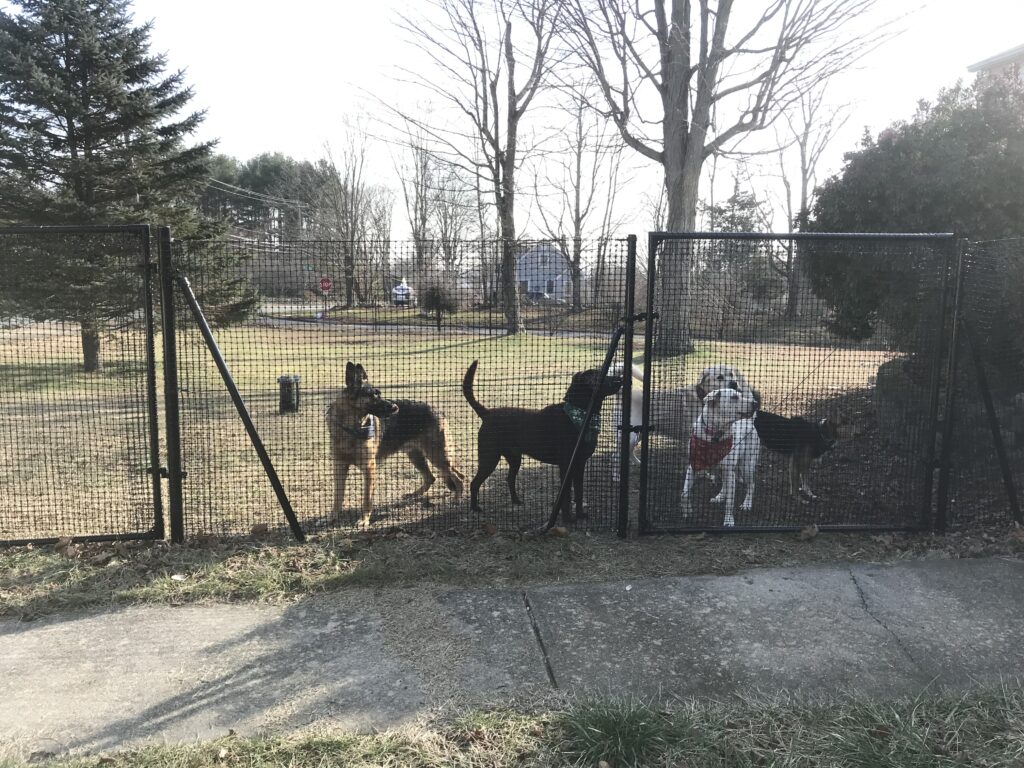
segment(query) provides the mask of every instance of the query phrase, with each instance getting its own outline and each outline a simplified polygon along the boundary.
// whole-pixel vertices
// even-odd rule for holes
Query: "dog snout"
[[[739,386],[737,382],[733,380],[734,381],[729,381],[727,387],[733,390],[739,390]]]

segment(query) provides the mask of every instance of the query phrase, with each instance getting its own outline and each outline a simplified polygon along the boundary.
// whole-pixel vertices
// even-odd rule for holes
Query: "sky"
[[[344,140],[346,121],[362,121],[372,128],[381,114],[380,103],[415,104],[418,95],[396,80],[396,66],[415,62],[414,50],[396,23],[399,14],[416,11],[423,5],[412,0],[287,0],[134,0],[136,20],[153,20],[152,49],[166,53],[171,67],[186,69],[186,80],[195,90],[194,105],[208,111],[198,138],[219,138],[218,151],[244,159],[266,151],[278,151],[300,159],[317,159],[327,142],[337,146]],[[837,103],[853,103],[852,116],[823,159],[819,179],[841,168],[843,153],[855,148],[865,127],[875,132],[896,120],[911,117],[919,99],[933,99],[939,89],[973,77],[966,69],[971,64],[1024,43],[1024,0],[888,0],[882,3],[884,16],[905,15],[898,24],[902,34],[868,56],[839,82],[830,97]],[[370,157],[372,171],[385,183],[398,188],[391,150],[379,146]],[[657,169],[637,160],[631,194],[637,199],[658,185]],[[649,226],[637,206],[629,231],[642,232]],[[407,226],[400,210],[395,207],[396,236]]]

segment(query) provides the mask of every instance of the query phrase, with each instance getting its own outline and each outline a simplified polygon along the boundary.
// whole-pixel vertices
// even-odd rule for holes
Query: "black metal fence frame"
[[[153,513],[153,527],[146,531],[115,534],[87,534],[74,536],[74,541],[91,542],[103,542],[137,540],[159,540],[165,537],[161,478],[167,475],[161,462],[158,401],[157,396],[157,365],[155,351],[156,326],[154,316],[153,285],[158,273],[157,264],[152,260],[151,239],[151,227],[147,225],[67,225],[63,226],[22,226],[0,227],[0,235],[91,234],[123,234],[138,237],[141,260],[136,266],[140,273],[143,301],[143,319],[146,336],[146,377],[147,421],[150,465],[147,470],[151,478]],[[58,540],[54,536],[3,541],[4,545],[51,543]]]
[[[645,322],[642,432],[647,431],[651,416],[651,367],[657,312],[657,263],[660,246],[670,241],[717,240],[751,240],[795,242],[812,240],[915,241],[936,243],[945,253],[941,277],[941,304],[934,342],[937,355],[930,372],[927,430],[923,468],[926,474],[916,525],[899,526],[823,525],[826,530],[945,530],[949,487],[949,448],[952,442],[955,393],[952,386],[946,386],[957,370],[962,331],[970,337],[970,327],[960,328],[964,269],[964,244],[951,233],[922,234],[828,233],[689,233],[651,232],[648,236],[646,312],[636,315],[633,301],[637,266],[636,236],[627,237],[626,294],[621,321],[613,336],[605,362],[606,369],[619,342],[623,340],[624,377],[618,460],[621,474],[616,521],[617,534],[624,537],[629,531],[630,483],[630,396],[635,322]],[[158,229],[158,261],[152,257],[150,225],[104,226],[0,227],[0,234],[126,234],[139,238],[145,343],[148,446],[152,493],[153,525],[144,532],[74,536],[78,541],[109,541],[133,539],[161,539],[165,538],[162,478],[168,479],[168,519],[172,542],[185,541],[183,487],[187,473],[183,471],[174,291],[187,289],[187,280],[177,273],[172,252],[171,232],[166,226]],[[647,514],[649,440],[640,441],[638,533],[736,533],[792,530],[784,525],[767,528],[692,527],[678,530],[652,529]],[[162,336],[166,466],[162,463],[160,443],[154,283],[160,282],[160,331]],[[245,407],[222,360],[217,363],[243,419]],[[295,535],[301,539],[302,535],[283,489],[277,494]],[[219,357],[212,331],[203,335],[215,360]],[[8,541],[4,544],[55,541],[48,538]],[[255,446],[259,439],[250,422],[246,424]],[[1006,465],[1005,449],[998,444],[1000,464]],[[1008,489],[1016,515],[1016,502],[1011,479]],[[196,301],[191,301],[193,314],[202,317]],[[998,442],[998,427],[993,421],[993,431]],[[265,467],[270,459],[260,453]],[[937,451],[941,431],[942,452]]]
[[[804,241],[916,241],[941,243],[945,245],[946,256],[942,277],[940,319],[936,333],[938,355],[932,367],[930,389],[927,453],[924,460],[925,480],[918,525],[900,526],[822,525],[821,530],[848,531],[918,530],[937,526],[932,519],[935,496],[934,475],[940,467],[935,457],[939,420],[939,406],[941,383],[940,363],[944,355],[950,333],[956,334],[958,329],[958,314],[954,313],[951,332],[944,326],[949,310],[951,275],[963,269],[956,259],[958,242],[954,233],[780,233],[666,232],[648,233],[647,290],[647,310],[657,317],[657,262],[660,245],[669,241],[688,242],[699,240],[732,241],[786,241],[790,243]],[[790,532],[801,530],[799,526],[773,526],[769,528],[753,528],[741,526],[719,527],[654,528],[649,521],[647,505],[649,485],[649,440],[642,440],[640,448],[641,452],[639,481],[638,534],[713,533],[739,533]],[[648,432],[651,416],[651,362],[654,349],[655,322],[646,323],[644,338],[644,382],[642,432]]]

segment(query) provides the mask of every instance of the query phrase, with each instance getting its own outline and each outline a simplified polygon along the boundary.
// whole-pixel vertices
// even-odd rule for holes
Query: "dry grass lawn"
[[[475,390],[484,404],[536,407],[560,400],[572,372],[601,363],[607,339],[599,336],[526,334],[509,337],[476,331],[267,320],[217,331],[218,340],[301,521],[310,530],[328,526],[332,490],[324,410],[342,381],[345,361],[360,361],[386,396],[426,400],[447,414],[456,462],[470,478],[474,472],[477,419],[460,394],[461,378],[472,359],[481,361]],[[105,338],[106,371],[89,375],[79,372],[80,344],[76,325],[36,324],[0,332],[0,429],[6,451],[0,470],[0,490],[6,502],[0,520],[0,539],[146,530],[151,524],[142,337],[136,331],[120,331]],[[184,323],[179,345],[188,528],[191,534],[245,534],[257,525],[281,526],[283,516],[200,336]],[[726,360],[742,368],[773,409],[797,414],[818,400],[865,387],[890,352],[814,346],[707,342],[683,360],[657,361],[653,387],[666,390],[694,382],[701,367]],[[483,489],[484,519],[469,518],[467,505],[438,487],[424,503],[409,503],[402,495],[417,485],[416,473],[402,456],[383,465],[379,481],[375,525],[382,529],[420,524],[442,531],[492,524],[503,530],[531,526],[543,519],[556,490],[557,470],[526,460],[519,482],[527,507],[511,507],[500,468]],[[613,523],[617,486],[609,478],[615,447],[608,406],[598,450],[588,469],[588,504],[594,529],[608,529]],[[278,376],[301,375],[302,404],[298,414],[278,414]],[[358,481],[350,482],[348,505],[354,514],[361,489]],[[677,484],[675,464],[660,469],[665,487]]]

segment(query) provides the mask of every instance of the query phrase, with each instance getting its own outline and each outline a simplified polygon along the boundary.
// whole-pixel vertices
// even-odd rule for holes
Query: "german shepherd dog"
[[[381,397],[379,390],[371,385],[363,366],[348,362],[346,368],[346,387],[328,408],[327,417],[334,471],[334,499],[332,513],[335,519],[341,518],[347,478],[351,466],[356,466],[364,475],[362,514],[359,521],[361,526],[370,525],[377,463],[403,451],[423,478],[422,485],[406,497],[423,496],[436,480],[427,463],[428,459],[441,474],[447,487],[459,498],[464,490],[465,478],[451,461],[446,438],[446,421],[443,415],[426,403],[408,400],[389,401]]]
[[[516,491],[515,484],[524,454],[541,462],[559,466],[559,479],[563,481],[568,471],[574,447],[580,434],[579,426],[595,389],[601,401],[619,391],[622,385],[621,377],[606,376],[602,381],[598,368],[575,373],[563,401],[538,410],[510,407],[489,409],[481,404],[474,395],[473,385],[479,361],[474,361],[467,370],[463,383],[463,395],[482,421],[478,436],[478,470],[471,483],[471,509],[480,513],[478,494],[483,482],[493,473],[503,455],[509,466],[507,482],[513,505],[523,503]],[[583,518],[583,484],[585,465],[596,448],[598,429],[596,419],[589,425],[587,438],[582,442],[572,480],[577,516]],[[567,525],[572,522],[570,493],[565,495],[561,516]]]
[[[792,497],[813,500],[817,498],[811,489],[807,477],[811,463],[833,447],[836,441],[836,431],[834,425],[825,418],[814,424],[800,417],[789,418],[759,409],[753,419],[755,428],[762,444],[769,450],[789,456],[789,492]]]

